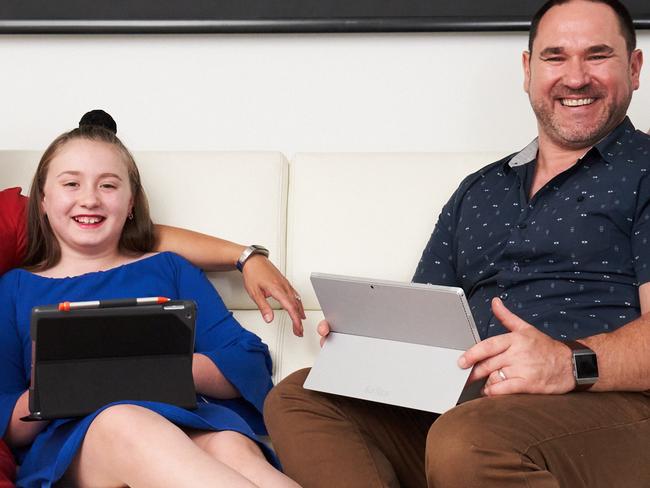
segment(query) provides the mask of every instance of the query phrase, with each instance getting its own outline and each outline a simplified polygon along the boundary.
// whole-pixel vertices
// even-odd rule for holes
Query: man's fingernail
[[[272,318],[272,315],[270,314],[266,314],[265,316],[264,314],[264,319],[267,323],[271,322]]]
[[[459,367],[464,368],[466,367],[467,361],[464,355],[463,355],[458,359],[458,363]]]

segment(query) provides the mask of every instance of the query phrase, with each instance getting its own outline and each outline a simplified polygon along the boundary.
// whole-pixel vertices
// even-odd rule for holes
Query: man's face
[[[642,63],[642,53],[638,50],[629,55],[615,12],[606,4],[577,0],[551,8],[541,19],[531,53],[524,52],[523,61],[525,76],[524,88],[528,95],[537,118],[540,140],[548,140],[565,149],[582,149],[593,145],[604,137],[622,121],[629,105],[633,91],[639,87],[639,76]]]

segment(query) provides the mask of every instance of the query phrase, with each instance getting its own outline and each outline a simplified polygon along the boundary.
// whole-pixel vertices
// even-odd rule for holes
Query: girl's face
[[[42,208],[61,247],[62,257],[67,254],[100,255],[118,251],[119,240],[126,220],[132,209],[133,199],[126,165],[118,149],[109,143],[84,139],[74,139],[64,144],[50,162],[43,190]]]

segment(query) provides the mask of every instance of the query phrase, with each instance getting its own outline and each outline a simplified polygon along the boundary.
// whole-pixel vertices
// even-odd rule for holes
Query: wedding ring
[[[505,381],[507,378],[505,374],[502,369],[499,369],[497,372],[497,373],[499,377],[502,381]]]

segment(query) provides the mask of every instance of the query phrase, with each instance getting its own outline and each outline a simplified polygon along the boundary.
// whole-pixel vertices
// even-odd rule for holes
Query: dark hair
[[[115,121],[112,116],[103,110],[99,109],[95,109],[85,113],[80,120],[78,125],[81,127],[85,125],[92,125],[105,128],[111,132],[116,135],[117,133],[117,125]]]
[[[26,268],[37,271],[48,269],[59,262],[61,255],[60,246],[42,209],[43,190],[50,164],[60,149],[71,140],[81,139],[104,142],[112,145],[118,149],[127,168],[133,201],[132,218],[127,219],[123,228],[119,243],[120,249],[130,252],[142,253],[152,251],[154,244],[153,224],[151,220],[147,200],[134,158],[116,135],[116,123],[110,115],[100,110],[95,110],[83,115],[79,127],[57,137],[48,147],[41,158],[32,182],[28,207],[28,248],[24,264]]]
[[[618,0],[587,0],[596,3],[602,3],[607,5],[613,9],[618,19],[621,32],[625,40],[629,55],[636,49],[636,35],[632,18],[628,10],[623,3]],[[573,0],[549,0],[536,12],[532,20],[529,33],[528,50],[531,54],[534,41],[536,37],[539,24],[542,18],[549,10],[555,6],[567,3]]]

